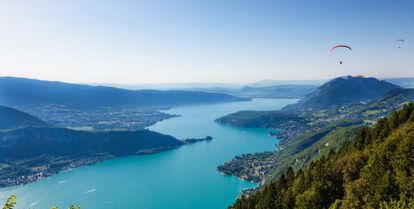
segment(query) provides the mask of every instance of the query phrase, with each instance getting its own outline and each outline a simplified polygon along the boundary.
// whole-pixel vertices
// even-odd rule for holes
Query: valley
[[[243,189],[254,188],[256,184],[233,177],[223,176],[216,170],[216,166],[237,155],[254,152],[271,151],[276,149],[275,145],[279,140],[268,135],[268,129],[235,128],[214,123],[215,118],[240,110],[248,109],[253,110],[268,110],[279,109],[298,100],[255,99],[251,101],[213,104],[180,106],[163,111],[167,114],[180,115],[157,123],[148,128],[152,131],[170,135],[178,139],[187,139],[211,136],[214,140],[196,143],[151,155],[137,155],[120,157],[83,167],[79,167],[62,172],[23,186],[9,187],[0,189],[4,197],[10,194],[15,194],[18,198],[17,207],[28,207],[32,204],[38,202],[33,208],[42,208],[54,205],[63,207],[69,204],[66,197],[71,197],[71,201],[84,207],[94,209],[110,207],[121,208],[134,208],[137,204],[141,207],[161,209],[168,208],[224,208],[231,204]],[[89,193],[84,193],[92,189],[96,191]],[[122,193],[126,190],[131,191],[127,194]]]
[[[3,107],[3,116],[18,119],[3,125],[3,129],[0,133],[1,164],[0,173],[0,186],[17,186],[3,189],[6,194],[16,193],[22,195],[37,188],[43,190],[60,188],[60,182],[72,181],[77,182],[79,178],[86,179],[99,178],[104,182],[107,177],[93,171],[103,165],[119,162],[122,170],[116,170],[118,166],[104,167],[113,173],[130,171],[130,175],[149,174],[148,170],[155,170],[160,173],[169,173],[170,177],[178,179],[171,188],[190,183],[188,179],[200,178],[205,175],[209,180],[198,181],[198,188],[227,185],[228,176],[235,176],[244,180],[231,177],[231,184],[222,190],[215,190],[216,195],[202,193],[187,186],[185,191],[203,196],[202,201],[193,202],[183,197],[175,196],[175,200],[180,200],[172,208],[182,208],[184,204],[192,204],[191,208],[205,208],[224,207],[231,204],[233,199],[241,193],[244,198],[257,193],[280,177],[289,169],[295,172],[308,167],[314,162],[325,157],[338,150],[345,144],[351,143],[363,126],[371,126],[376,124],[376,120],[414,100],[414,91],[371,78],[346,76],[334,79],[300,100],[294,99],[254,99],[250,101],[216,102],[216,104],[205,104],[154,106],[119,105],[115,106],[96,106],[87,109],[66,104],[37,104],[18,106],[35,116],[11,108]],[[106,206],[89,198],[83,199],[78,187],[74,190],[68,190],[68,195],[78,195],[79,201],[91,208]],[[131,182],[120,179],[112,183],[120,184],[124,189],[129,183],[138,187],[146,184],[152,177],[147,176],[140,179],[131,176]],[[110,184],[93,184],[91,189],[84,189],[101,195],[110,188]],[[360,85],[379,85],[380,87],[361,87],[349,98],[343,97],[356,86],[351,82],[356,82]],[[116,204],[120,207],[126,207],[136,203],[127,198],[118,198]],[[181,169],[167,170],[172,168],[154,162],[158,157]],[[147,204],[156,197],[149,194],[143,199],[139,199],[140,204]],[[145,171],[134,167],[136,161],[146,164]],[[22,203],[27,206],[39,201],[30,199]],[[163,208],[168,202],[163,202],[159,206],[147,205],[152,208]],[[164,176],[160,175],[156,179],[166,185]],[[80,176],[71,176],[71,172],[81,171]],[[378,91],[364,92],[364,88],[375,89]],[[215,203],[205,205],[198,205],[206,201]],[[159,186],[151,185],[155,192]],[[45,200],[42,195],[34,198]],[[346,93],[341,96],[337,89]],[[223,199],[216,201],[219,194]],[[148,162],[140,161],[149,158]],[[207,200],[214,197],[215,201]],[[184,159],[180,155],[188,156]]]
[[[414,1],[403,0],[383,1],[368,0],[226,1],[181,0],[89,1],[64,1],[5,0],[0,4],[0,209],[265,209],[414,209],[414,62],[413,39]]]
[[[36,116],[46,122],[58,127],[63,127],[75,130],[94,131],[94,132],[101,131],[116,131],[141,130],[158,122],[172,117],[176,117],[179,115],[170,115],[159,111],[168,108],[167,106],[163,107],[151,107],[129,106],[107,106],[91,108],[79,108],[57,104],[46,104],[40,105],[31,105],[15,106],[16,108]]]

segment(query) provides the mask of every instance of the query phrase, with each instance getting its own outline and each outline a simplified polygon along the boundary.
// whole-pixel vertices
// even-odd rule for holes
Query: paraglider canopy
[[[336,45],[332,47],[331,47],[330,51],[333,52],[335,49],[340,48],[346,48],[350,50],[352,50],[352,48],[346,45]]]
[[[401,48],[401,46],[404,42],[405,44],[405,40],[401,39],[397,39],[393,42],[398,44],[398,48]]]

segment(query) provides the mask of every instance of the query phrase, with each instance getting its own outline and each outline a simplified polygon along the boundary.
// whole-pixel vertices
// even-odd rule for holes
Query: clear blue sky
[[[2,1],[0,5],[0,76],[16,76],[74,82],[105,83],[124,83],[128,84],[178,82],[223,82],[236,83],[251,82],[264,79],[321,79],[350,74],[355,75],[360,74],[379,77],[399,77],[414,76],[414,1],[408,0],[274,0],[270,1],[218,0],[179,0],[91,1],[85,0],[63,1],[36,1]],[[339,50],[333,54],[328,51],[331,46],[340,43],[349,44],[354,51]],[[393,41],[398,38],[405,38],[406,42],[400,50]],[[343,65],[338,64],[339,59],[344,61]]]

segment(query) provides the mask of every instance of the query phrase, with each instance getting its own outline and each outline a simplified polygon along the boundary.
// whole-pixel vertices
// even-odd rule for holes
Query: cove
[[[174,136],[181,139],[188,138],[197,138],[209,135],[213,137],[212,141],[199,143],[183,146],[177,149],[150,155],[143,155],[118,158],[93,165],[62,172],[58,174],[28,185],[0,189],[0,197],[3,201],[6,196],[14,193],[17,197],[17,208],[45,209],[55,206],[66,208],[71,204],[80,204],[82,209],[126,208],[131,209],[216,209],[225,208],[234,201],[242,189],[254,187],[254,183],[241,180],[235,177],[221,175],[216,169],[218,165],[240,154],[275,150],[278,139],[268,135],[268,129],[252,129],[231,127],[215,123],[213,119],[241,110],[272,110],[279,109],[286,105],[298,101],[290,99],[254,99],[252,101],[175,107],[165,112],[181,116],[162,121],[148,128],[149,129]]]

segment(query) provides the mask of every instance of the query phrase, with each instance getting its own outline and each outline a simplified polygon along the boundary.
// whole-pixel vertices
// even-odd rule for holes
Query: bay
[[[219,165],[239,154],[276,150],[277,139],[268,135],[268,130],[262,129],[236,128],[215,123],[213,119],[241,110],[272,110],[279,109],[286,105],[298,101],[290,99],[254,99],[253,101],[183,106],[176,107],[164,112],[181,116],[159,122],[148,129],[174,136],[181,139],[204,137],[208,135],[213,137],[212,141],[202,142],[184,146],[170,151],[148,155],[124,157],[98,163],[91,166],[82,167],[60,173],[28,185],[0,189],[0,197],[3,201],[10,194],[15,194],[17,198],[17,208],[45,209],[54,206],[61,208],[66,208],[71,204],[80,204],[82,209],[129,208],[128,209],[213,209],[225,208],[234,201],[242,189],[251,188],[256,184],[233,177],[221,175],[215,168]]]

